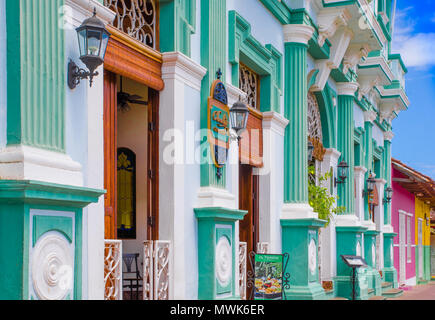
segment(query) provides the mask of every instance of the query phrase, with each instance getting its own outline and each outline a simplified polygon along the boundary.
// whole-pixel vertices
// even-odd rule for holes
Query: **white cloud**
[[[409,7],[402,10],[398,10],[396,14],[395,26],[393,40],[392,50],[401,54],[404,61],[407,67],[428,68],[435,65],[435,33],[415,33],[416,22],[412,17],[416,16],[410,13],[414,7]]]

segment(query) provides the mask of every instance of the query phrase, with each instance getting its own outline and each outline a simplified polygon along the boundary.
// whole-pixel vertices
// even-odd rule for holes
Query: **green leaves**
[[[310,178],[309,179],[308,189],[309,197],[309,203],[312,208],[318,213],[320,219],[328,221],[327,226],[330,222],[331,217],[333,217],[333,214],[340,214],[345,211],[345,207],[335,207],[336,202],[337,198],[329,193],[329,191],[326,187],[322,187],[327,180],[332,177],[332,172],[327,172],[324,176],[319,176],[316,184],[316,171],[314,166],[309,166],[308,170]]]

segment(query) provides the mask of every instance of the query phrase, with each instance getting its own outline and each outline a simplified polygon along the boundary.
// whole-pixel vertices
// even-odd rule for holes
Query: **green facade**
[[[65,35],[58,22],[59,8],[64,4],[64,0],[39,1],[35,0],[23,0],[11,1],[7,0],[6,4],[7,62],[7,142],[9,146],[21,144],[59,152],[65,152],[65,103],[66,81],[65,52]]]
[[[16,181],[0,180],[0,241],[1,245],[0,268],[3,271],[0,276],[0,285],[3,289],[0,293],[0,300],[18,300],[37,299],[36,294],[31,292],[32,266],[30,256],[38,242],[46,233],[52,233],[60,235],[68,241],[74,249],[74,279],[71,299],[80,300],[82,296],[82,234],[83,230],[82,211],[88,204],[97,202],[103,191],[91,189],[52,184],[33,181]]]

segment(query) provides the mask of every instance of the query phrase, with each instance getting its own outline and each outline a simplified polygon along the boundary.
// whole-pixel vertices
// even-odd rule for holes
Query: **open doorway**
[[[124,300],[137,299],[142,299],[143,285],[144,241],[158,239],[158,198],[157,194],[158,188],[157,170],[158,166],[158,139],[157,135],[158,99],[158,93],[143,84],[110,72],[105,71],[104,102],[105,188],[107,192],[105,199],[105,238],[119,240],[122,250],[122,295]]]

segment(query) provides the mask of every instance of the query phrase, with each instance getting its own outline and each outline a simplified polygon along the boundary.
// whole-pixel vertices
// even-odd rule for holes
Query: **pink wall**
[[[415,243],[415,196],[399,185],[399,183],[393,181],[392,184],[393,191],[392,208],[392,223],[394,230],[394,232],[398,234],[394,239],[394,244],[399,244],[399,210],[402,210],[413,215],[411,218],[411,244]],[[406,262],[406,280],[416,276],[415,263],[415,247],[411,247],[411,263]],[[398,273],[398,278],[400,274],[400,270],[399,247],[394,246],[394,266]],[[408,178],[392,167],[392,178]],[[406,233],[406,226],[405,231]]]

